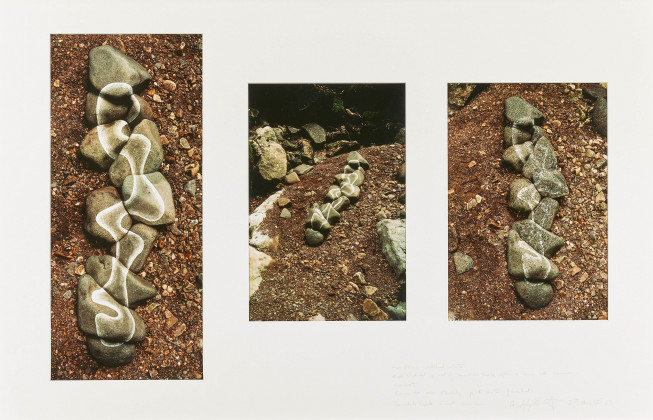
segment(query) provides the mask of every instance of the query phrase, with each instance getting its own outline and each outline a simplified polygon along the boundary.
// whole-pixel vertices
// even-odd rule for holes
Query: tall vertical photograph
[[[406,319],[406,159],[405,83],[387,84],[250,84],[248,118],[249,178],[249,321],[377,321]]]
[[[75,35],[51,35],[50,133],[51,273],[51,380],[203,379],[202,285],[202,35]]]
[[[448,315],[450,320],[608,320],[608,162],[607,83],[499,83],[495,84],[451,83],[448,87],[448,247],[449,254],[448,281]]]

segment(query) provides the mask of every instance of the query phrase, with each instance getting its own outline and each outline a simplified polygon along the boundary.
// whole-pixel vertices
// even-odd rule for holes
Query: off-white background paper
[[[652,31],[653,6],[647,1],[564,1],[233,1],[229,2],[167,1],[0,1],[0,126],[2,201],[1,291],[0,412],[4,418],[284,418],[653,418],[653,341],[651,213]],[[50,381],[49,154],[50,33],[202,33],[204,53],[203,179],[204,183],[204,379],[197,381]],[[609,82],[609,321],[517,321],[447,322],[447,130],[446,87],[448,82]],[[247,84],[270,82],[406,82],[407,113],[408,211],[407,227],[408,317],[407,322],[248,322],[247,173]]]

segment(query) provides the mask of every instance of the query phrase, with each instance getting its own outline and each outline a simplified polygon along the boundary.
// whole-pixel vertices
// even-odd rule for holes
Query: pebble
[[[461,274],[467,272],[472,268],[474,264],[473,259],[469,256],[465,254],[460,252],[456,252],[453,256],[455,268],[457,274]]]
[[[281,208],[289,207],[292,201],[287,198],[283,197],[284,198],[280,198],[277,202],[278,206]]]
[[[187,139],[182,137],[179,141],[180,148],[187,150],[190,149],[190,145]]]
[[[364,293],[369,296],[371,296],[379,289],[375,287],[367,285],[368,286],[364,286]]]
[[[195,197],[197,188],[196,181],[195,179],[191,179],[191,180],[187,182],[184,186],[184,191],[188,194],[193,197]]]
[[[161,97],[157,94],[153,94],[152,97],[152,98],[154,102],[161,103],[162,101]]]
[[[283,208],[280,214],[280,217],[285,219],[289,219],[291,218],[291,214],[289,210],[287,208]]]
[[[163,88],[170,92],[174,92],[175,91],[177,87],[176,83],[170,80],[165,80],[163,83]]]

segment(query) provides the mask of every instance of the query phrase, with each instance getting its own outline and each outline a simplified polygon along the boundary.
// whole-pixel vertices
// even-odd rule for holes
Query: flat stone
[[[531,140],[533,136],[533,129],[529,130],[518,127],[512,126],[506,126],[504,130],[504,144],[503,142],[504,149],[514,145],[521,144],[527,142]]]
[[[533,143],[529,141],[522,144],[518,144],[511,146],[505,150],[502,158],[504,163],[509,167],[515,171],[520,172],[523,170],[524,165],[533,151],[534,149]]]
[[[335,185],[331,185],[328,190],[326,196],[326,200],[333,201],[342,196],[342,192],[339,186]]]
[[[460,252],[456,252],[453,256],[453,259],[457,275],[458,274],[463,274],[473,268],[474,262],[472,258],[465,254]]]
[[[528,219],[514,223],[511,228],[518,233],[520,238],[527,243],[537,252],[550,259],[564,244],[564,241],[558,236],[545,229],[532,220]]]
[[[156,229],[141,223],[137,223],[132,226],[128,233],[111,247],[111,254],[115,256],[124,265],[130,270],[136,272],[140,271],[143,267],[146,259],[150,252],[155,242],[158,232]]]
[[[541,197],[534,185],[528,180],[523,178],[516,179],[510,184],[508,201],[509,207],[521,212],[529,212],[535,208],[540,201]]]
[[[85,119],[90,126],[98,126],[98,101],[100,101],[100,110],[103,121],[99,124],[106,124],[118,120],[125,120],[131,105],[130,101],[111,102],[111,100],[104,98],[100,100],[99,96],[95,93],[89,92],[87,94],[87,98],[85,106]]]
[[[293,171],[299,175],[303,175],[311,171],[314,167],[310,165],[305,164],[301,164],[294,168]]]
[[[320,205],[320,210],[323,215],[330,225],[332,225],[336,223],[340,220],[340,215],[338,211],[334,209],[331,203],[326,203],[321,206]]]
[[[385,219],[378,222],[376,226],[377,233],[379,237],[381,245],[381,249],[387,261],[394,271],[396,276],[399,277],[405,273],[406,267],[406,223],[405,219],[397,220],[389,219]]]
[[[543,255],[536,252],[533,248],[520,238],[519,234],[513,230],[508,231],[507,248],[507,261],[508,271],[510,275],[521,279],[526,278],[526,279],[551,281],[559,275],[559,271],[557,266]]]
[[[135,356],[135,345],[130,343],[112,342],[107,341],[91,336],[87,336],[86,343],[90,354],[97,362],[105,366],[112,367],[125,365],[131,362]]]
[[[130,175],[142,175],[152,173],[159,169],[163,161],[163,150],[158,130],[153,122],[149,120],[144,120],[135,127],[129,139],[112,165],[109,170],[109,177],[111,181],[115,186],[121,186],[125,178]]]
[[[187,182],[184,186],[184,191],[189,195],[193,197],[195,197],[197,188],[196,181],[195,179],[191,179],[191,180]]]
[[[515,289],[517,293],[527,306],[533,309],[538,309],[544,307],[552,300],[553,294],[553,288],[549,282],[532,282],[528,280],[520,280],[515,283]]]
[[[594,108],[591,114],[592,124],[595,129],[597,133],[604,137],[607,137],[607,100],[604,98],[598,98],[594,104]]]
[[[314,143],[319,144],[326,142],[326,131],[319,125],[315,123],[308,123],[304,125],[303,124],[303,128]]]
[[[387,306],[387,310],[391,318],[397,320],[405,320],[406,318],[406,303],[405,301],[401,301],[395,306]]]
[[[331,203],[333,207],[336,211],[340,212],[347,209],[350,205],[350,201],[348,197],[344,196],[340,196]]]
[[[321,244],[322,243],[324,239],[324,235],[319,231],[314,229],[309,228],[305,228],[305,239],[308,245],[312,246],[316,246]]]
[[[291,217],[291,213],[287,208],[283,208],[281,212],[280,213],[280,217],[286,219],[290,219]]]
[[[159,225],[171,223],[175,220],[175,210],[171,187],[163,175],[159,171],[144,175],[130,175],[125,178],[122,188],[122,193],[125,206],[131,217],[140,222],[150,225]]]
[[[269,142],[261,147],[261,155],[258,164],[258,169],[261,176],[264,180],[271,181],[280,180],[284,178],[287,172],[287,159],[286,154],[283,148],[280,144],[273,142]]]
[[[105,86],[111,83],[127,83],[136,91],[140,90],[151,78],[150,74],[138,63],[110,45],[103,45],[93,48],[89,53],[89,77],[91,84],[96,91],[101,91]]]
[[[285,183],[290,185],[301,181],[297,173],[295,172],[290,172],[289,174],[285,175],[284,180]]]
[[[559,205],[557,201],[549,197],[544,197],[540,202],[533,210],[529,215],[529,219],[532,220],[546,230],[550,230],[551,227],[558,210]]]
[[[537,189],[541,196],[546,197],[557,198],[565,196],[569,194],[569,189],[563,176],[558,170],[536,169],[533,173],[533,179],[536,190]]]
[[[523,169],[523,173],[525,177],[532,180],[534,171],[539,168],[546,169],[555,169],[557,164],[555,152],[549,141],[545,137],[541,137],[538,141],[533,150],[533,152],[524,165]]]
[[[85,230],[90,234],[107,242],[115,242],[121,239],[128,231],[132,224],[132,220],[129,215],[117,191],[114,187],[106,187],[90,192],[86,199],[86,213],[84,221]]]
[[[346,183],[352,184],[355,186],[359,187],[363,184],[364,180],[364,172],[359,169],[353,172],[335,175],[335,179],[341,186]]]
[[[339,140],[334,142],[326,144],[326,156],[331,157],[350,151],[354,149],[359,149],[360,145],[357,141],[343,140]]]
[[[320,210],[319,206],[316,204],[314,204],[308,213],[305,223],[305,227],[306,227],[323,232],[328,232],[331,228],[331,226]]]
[[[356,170],[359,166],[366,170],[369,169],[369,163],[358,151],[353,151],[348,154],[347,159],[347,164]]]
[[[261,273],[266,270],[268,266],[275,261],[268,255],[250,246],[249,249],[249,297],[251,297],[257,290],[262,280]]]
[[[541,125],[544,121],[544,116],[541,112],[526,101],[516,96],[508,98],[504,101],[506,118],[512,123],[522,117],[532,117],[536,125]]]
[[[100,125],[92,128],[83,139],[80,146],[80,151],[82,155],[103,169],[108,169],[117,157],[120,150],[127,142],[131,133],[130,127],[126,121],[122,120],[117,120],[111,123]]]
[[[359,198],[360,194],[360,187],[350,183],[342,183],[340,187],[343,196],[347,197],[351,202],[354,202]]]
[[[155,287],[148,281],[128,270],[118,259],[108,255],[101,256],[92,256],[88,258],[85,267],[88,275],[90,275],[98,285],[102,287],[114,299],[123,306],[134,308],[140,305],[157,294]]]
[[[110,341],[119,342],[139,342],[144,339],[146,330],[145,324],[137,313],[119,303],[104,289],[97,284],[90,275],[85,274],[78,279],[77,308],[78,327],[85,333]]]

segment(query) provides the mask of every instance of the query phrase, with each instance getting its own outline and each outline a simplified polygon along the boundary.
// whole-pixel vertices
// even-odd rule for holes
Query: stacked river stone
[[[563,245],[563,239],[549,231],[551,227],[559,205],[556,199],[568,195],[569,191],[563,175],[556,169],[557,161],[554,149],[540,127],[544,120],[544,115],[530,104],[518,97],[514,96],[505,100],[505,114],[511,124],[505,128],[503,161],[505,165],[525,176],[516,179],[510,184],[509,199],[509,207],[523,214],[529,213],[526,219],[513,224],[507,238],[507,262],[509,275],[519,278],[514,287],[527,306],[536,309],[546,306],[553,298],[553,288],[550,282],[560,274],[558,268],[550,259]]]
[[[365,158],[354,150],[347,155],[347,163],[344,168],[343,173],[335,176],[335,184],[330,186],[326,195],[326,203],[321,205],[315,203],[309,211],[305,224],[305,238],[307,243],[312,246],[320,245],[324,240],[325,236],[330,230],[332,225],[339,221],[340,217],[340,212],[344,210],[358,199],[360,194],[360,187],[364,180],[364,170],[369,169],[369,165]]]
[[[110,180],[114,185],[91,192],[86,199],[86,214],[83,226],[89,234],[102,240],[110,246],[110,255],[89,257],[85,266],[87,274],[79,278],[77,312],[79,327],[87,336],[87,346],[91,355],[102,364],[110,366],[124,365],[132,360],[135,354],[135,343],[145,339],[145,323],[133,309],[157,294],[155,286],[134,273],[141,270],[157,236],[157,231],[153,226],[171,223],[176,218],[171,188],[164,176],[158,171],[163,159],[162,143],[150,107],[133,92],[142,90],[151,77],[142,66],[109,45],[104,45],[91,50],[89,54],[89,77],[92,91],[87,94],[86,121],[93,127],[83,140],[80,149],[83,156],[108,171]]]

